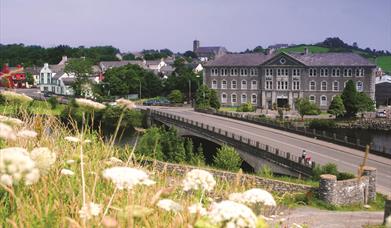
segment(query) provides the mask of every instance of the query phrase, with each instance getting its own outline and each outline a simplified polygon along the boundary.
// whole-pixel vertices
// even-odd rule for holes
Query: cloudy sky
[[[370,47],[376,49],[391,50],[391,0],[263,0],[102,0],[0,0],[0,43],[6,44],[15,43],[36,44],[48,47],[64,44],[75,46],[112,45],[119,48],[123,51],[135,51],[143,49],[157,49],[168,48],[174,51],[184,51],[192,48],[192,40],[197,39],[201,40],[201,46],[216,45],[226,46],[229,51],[241,51],[247,48],[251,49],[258,45],[266,46],[277,43],[313,43],[322,41],[327,37],[337,36],[349,43],[356,41],[361,48]]]

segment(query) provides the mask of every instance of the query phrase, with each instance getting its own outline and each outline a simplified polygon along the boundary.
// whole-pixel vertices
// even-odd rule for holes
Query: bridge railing
[[[150,110],[151,117],[157,120],[167,123],[176,125],[183,128],[216,140],[219,141],[248,153],[266,160],[277,165],[282,166],[306,176],[311,176],[313,168],[315,167],[315,162],[312,162],[311,165],[303,161],[301,157],[296,156],[290,153],[260,142],[253,139],[244,137],[241,135],[213,126],[168,113],[156,110]]]

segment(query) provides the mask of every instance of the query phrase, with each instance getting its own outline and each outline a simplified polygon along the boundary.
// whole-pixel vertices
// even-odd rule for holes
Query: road
[[[220,128],[244,137],[252,139],[298,156],[301,156],[302,150],[305,149],[308,155],[318,164],[335,163],[340,171],[348,172],[356,174],[359,166],[363,161],[364,152],[342,146],[315,139],[287,132],[233,119],[196,112],[189,108],[157,107],[152,107],[152,109],[156,109],[206,124]],[[391,194],[391,159],[386,158],[371,154],[370,153],[366,165],[377,168],[377,191],[386,194]]]

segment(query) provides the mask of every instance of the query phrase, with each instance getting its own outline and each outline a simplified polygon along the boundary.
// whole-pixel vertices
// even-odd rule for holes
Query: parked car
[[[386,110],[384,110],[376,112],[376,117],[379,118],[386,118],[387,116]]]
[[[159,97],[161,98],[155,98],[149,99],[143,102],[143,105],[150,106],[166,105],[170,105],[171,103],[168,99],[164,97]]]

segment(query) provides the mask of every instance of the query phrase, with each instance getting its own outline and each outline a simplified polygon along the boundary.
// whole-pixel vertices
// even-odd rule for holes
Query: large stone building
[[[221,46],[200,46],[200,41],[196,40],[194,40],[193,43],[193,51],[197,56],[199,60],[203,61],[207,61],[218,57],[224,55],[228,52],[226,48]]]
[[[375,93],[375,65],[370,62],[366,59],[354,53],[322,53],[310,54],[307,50],[303,53],[287,53],[283,52],[275,54],[261,54],[257,53],[245,54],[226,54],[204,64],[204,83],[210,87],[217,90],[222,105],[229,106],[237,106],[244,103],[250,102],[254,105],[260,108],[271,109],[274,103],[280,107],[289,107],[293,109],[296,98],[306,98],[315,103],[322,109],[327,109],[334,96],[341,93],[345,85],[348,80],[353,80],[358,91],[366,92],[373,100]]]

